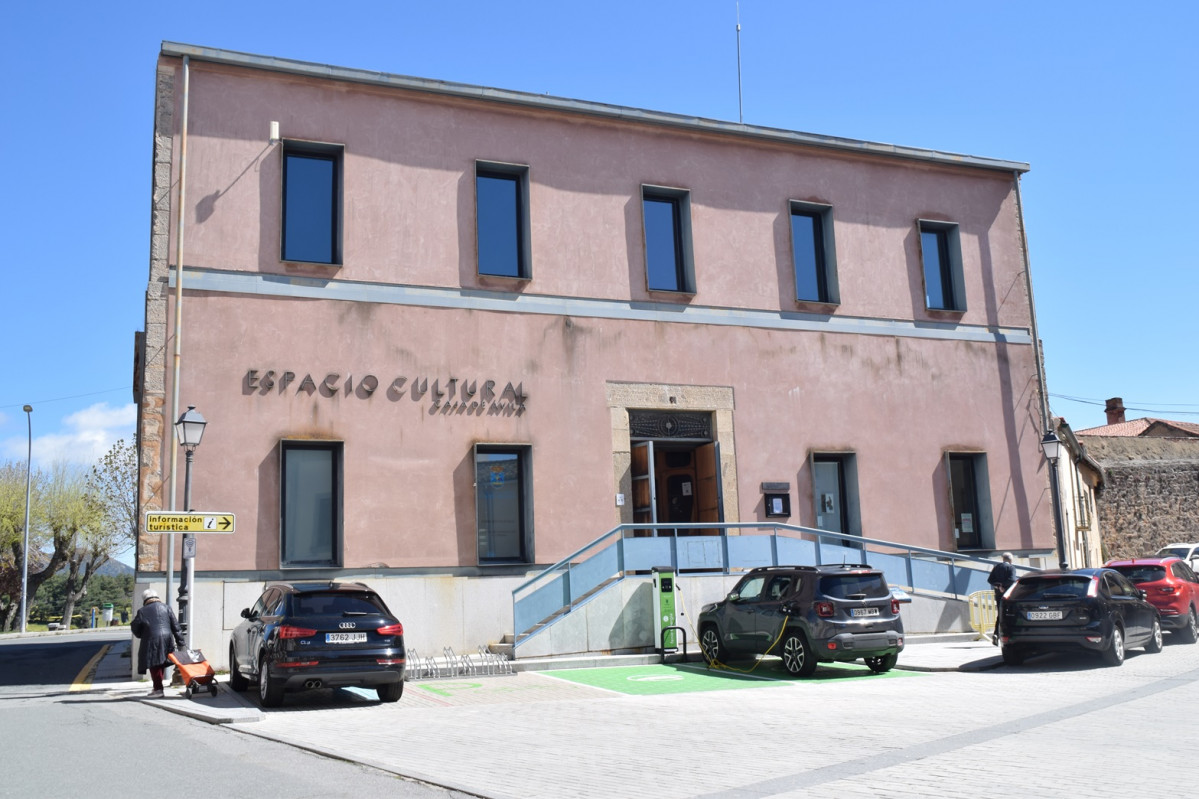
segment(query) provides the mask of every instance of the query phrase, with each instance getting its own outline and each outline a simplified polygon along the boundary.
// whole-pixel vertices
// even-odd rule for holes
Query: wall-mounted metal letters
[[[340,373],[329,373],[316,379],[310,374],[299,375],[292,370],[268,370],[248,369],[243,379],[243,395],[303,395],[330,398],[341,396],[367,400],[380,391],[389,401],[397,402],[406,397],[415,402],[428,401],[428,414],[501,415],[520,415],[525,411],[527,396],[523,391],[523,382],[515,384],[509,382],[497,392],[497,380],[467,380],[454,377],[433,379],[431,385],[428,377],[411,378],[398,375],[385,386],[375,375],[369,374],[357,379],[349,375],[343,377]]]

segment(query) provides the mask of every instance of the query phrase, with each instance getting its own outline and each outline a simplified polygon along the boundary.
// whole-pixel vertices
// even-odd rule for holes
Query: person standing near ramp
[[[1002,561],[994,566],[988,578],[988,582],[994,590],[996,603],[996,618],[995,627],[992,637],[992,643],[998,646],[1002,601],[1003,595],[1016,579],[1014,567],[1012,563],[1013,557],[1012,552],[1003,552]]]

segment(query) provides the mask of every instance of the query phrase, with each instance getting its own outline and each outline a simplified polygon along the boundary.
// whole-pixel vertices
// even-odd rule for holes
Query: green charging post
[[[652,595],[654,624],[655,647],[659,653],[664,655],[669,652],[674,652],[678,649],[677,634],[675,573],[673,567],[652,567],[651,571],[653,578],[652,583],[653,591]]]

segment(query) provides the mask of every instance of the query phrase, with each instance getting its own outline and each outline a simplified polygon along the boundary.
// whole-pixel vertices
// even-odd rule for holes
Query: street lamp
[[[1065,550],[1057,465],[1061,452],[1062,442],[1053,429],[1048,429],[1040,443],[1046,458],[1050,466],[1050,482],[1056,541],[1059,560],[1059,567],[1064,570],[1069,568]]]
[[[31,446],[32,442],[31,427],[31,413],[33,409],[31,405],[25,404],[22,409],[27,415],[28,440],[27,457],[27,477],[25,503],[24,536],[22,551],[22,577],[20,599],[20,632],[25,634],[27,627],[28,558],[30,513]]]
[[[185,450],[186,458],[184,497],[184,511],[191,512],[191,470],[194,452],[200,443],[207,423],[202,415],[195,410],[195,406],[189,405],[187,411],[182,414],[175,425],[178,438]],[[183,540],[183,557],[186,562],[181,578],[178,599],[182,626],[186,637],[187,648],[192,649],[192,627],[193,611],[192,604],[189,600],[189,592],[194,584],[194,564],[195,546],[194,535],[186,533]]]

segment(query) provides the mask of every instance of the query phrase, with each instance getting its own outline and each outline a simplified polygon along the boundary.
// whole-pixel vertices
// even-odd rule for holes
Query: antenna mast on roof
[[[739,1],[736,5],[736,12],[737,20],[736,29],[737,51],[738,90],[739,123],[743,123],[742,97],[741,61],[740,38],[741,28],[739,18]]]

